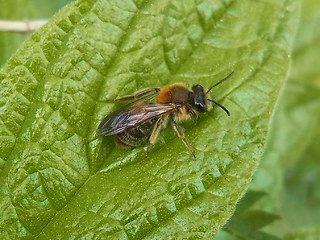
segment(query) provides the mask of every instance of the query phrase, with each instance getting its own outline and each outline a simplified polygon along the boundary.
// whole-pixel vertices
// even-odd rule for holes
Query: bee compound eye
[[[205,106],[206,105],[201,104],[203,103],[197,103],[199,104],[195,104],[196,108],[199,112],[205,112],[207,110]]]

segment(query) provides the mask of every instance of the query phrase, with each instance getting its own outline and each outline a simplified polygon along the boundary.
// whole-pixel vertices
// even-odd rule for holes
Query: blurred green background
[[[263,231],[275,236],[288,239],[320,239],[320,115],[320,26],[320,0],[303,0],[301,10],[300,23],[296,37],[292,57],[292,66],[285,86],[273,119],[266,150],[258,170],[254,177],[250,190],[267,192],[253,207],[257,210],[279,215],[281,219],[264,225]],[[33,0],[0,0],[0,20],[22,20],[48,19],[62,7],[71,2],[70,0],[43,1]],[[0,69],[23,42],[29,35],[27,34],[8,32],[0,32]],[[256,239],[247,228],[232,234],[222,231],[218,234],[217,239]]]
[[[60,9],[72,1],[70,0],[57,0],[53,1],[45,0],[41,1],[37,0],[0,0],[0,20],[15,20],[13,21],[38,20],[49,19]],[[6,32],[0,31],[0,69],[17,49],[28,36],[28,34],[19,33],[13,32]]]
[[[303,0],[302,4],[300,22],[293,49],[291,70],[277,109],[274,116],[268,145],[260,166],[253,181],[252,188],[268,192],[268,197],[261,202],[261,208],[267,209],[281,216],[283,219],[270,226],[270,231],[280,234],[287,234],[287,239],[320,239],[320,112],[320,70],[319,66],[320,60],[320,2],[316,0]]]
[[[259,239],[278,239],[273,237],[277,236],[283,239],[306,239],[315,240],[320,239],[320,122],[320,70],[319,66],[320,60],[320,2],[316,0],[302,0],[301,9],[300,21],[294,43],[292,55],[292,66],[277,107],[273,117],[266,150],[249,190],[262,191],[267,194],[254,204],[253,209],[260,211],[260,216],[264,217],[265,212],[278,215],[281,219],[270,223],[267,216],[264,224],[260,226],[266,225],[262,230],[274,236],[260,234],[251,236],[252,230],[248,228],[236,233],[231,229],[225,229],[243,239],[258,239],[257,235],[263,236]],[[239,239],[226,232],[221,231],[216,239]],[[258,220],[253,218],[246,220],[253,222]]]

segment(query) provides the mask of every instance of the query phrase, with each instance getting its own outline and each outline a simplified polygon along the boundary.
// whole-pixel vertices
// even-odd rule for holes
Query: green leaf
[[[62,10],[46,25],[30,37],[0,72],[0,118],[1,144],[0,153],[1,179],[0,206],[1,211],[0,230],[3,238],[62,239],[72,238],[125,239],[212,238],[232,214],[238,200],[244,193],[259,162],[267,135],[270,119],[290,64],[290,52],[296,24],[298,7],[296,1],[271,1],[261,2],[204,0],[200,1],[130,1],[84,0],[75,2]],[[158,142],[145,161],[144,149],[124,150],[117,148],[112,139],[97,137],[95,131],[102,118],[118,107],[111,100],[147,87],[163,86],[177,82],[192,84],[200,83],[207,88],[234,70],[235,74],[231,79],[213,90],[212,97],[228,108],[232,114],[229,118],[217,107],[210,112],[202,115],[197,121],[185,124],[187,138],[196,151],[197,161],[193,160],[181,141],[169,127],[164,132],[164,142]]]
[[[255,175],[252,189],[267,191],[269,197],[261,201],[261,209],[276,212],[282,216],[282,220],[267,230],[272,233],[280,235],[288,234],[288,239],[297,232],[312,228],[319,229],[320,217],[320,172],[319,161],[320,151],[319,147],[320,137],[320,100],[320,83],[319,79],[320,71],[318,64],[320,60],[320,48],[319,44],[320,32],[318,25],[320,20],[319,7],[319,1],[313,0],[304,0],[303,4],[301,21],[294,47],[292,70],[274,118],[271,130],[270,139],[260,167]],[[312,239],[318,239],[320,234],[314,234]]]

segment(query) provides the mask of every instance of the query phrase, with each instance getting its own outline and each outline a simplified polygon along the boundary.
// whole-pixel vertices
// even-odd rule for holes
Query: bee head
[[[194,85],[192,88],[192,90],[194,94],[194,102],[193,102],[195,107],[199,112],[203,112],[207,111],[207,102],[206,95],[204,91],[204,88],[200,85]]]

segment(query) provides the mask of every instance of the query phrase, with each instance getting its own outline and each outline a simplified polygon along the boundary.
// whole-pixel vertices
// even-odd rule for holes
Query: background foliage
[[[61,8],[67,4],[71,2],[71,0],[40,1],[34,0],[14,0],[10,1],[4,0],[0,0],[0,20],[29,20],[48,19],[56,12]],[[1,51],[0,56],[0,68],[17,49],[22,42],[28,37],[28,34],[24,34],[11,32],[0,32],[0,47]]]
[[[268,194],[255,205],[256,209],[275,213],[282,218],[269,226],[264,231],[280,236],[286,239],[319,239],[320,233],[320,166],[319,162],[320,154],[319,144],[320,140],[320,70],[318,66],[320,59],[320,29],[318,25],[320,18],[320,2],[315,0],[303,0],[301,17],[292,55],[293,62],[290,73],[274,117],[267,148],[261,163],[250,186],[250,190],[259,190]],[[234,239],[225,233],[221,233],[217,239]]]
[[[289,239],[298,239],[315,238],[319,236],[320,194],[319,187],[320,181],[320,170],[318,159],[320,155],[318,146],[320,133],[319,121],[320,115],[319,90],[320,86],[319,69],[316,65],[319,63],[320,49],[318,42],[320,37],[320,32],[317,27],[320,18],[318,1],[312,0],[304,0],[302,4],[302,14],[298,33],[295,39],[294,51],[292,56],[293,62],[290,75],[284,88],[282,96],[278,104],[278,108],[274,115],[267,148],[265,152],[259,168],[250,187],[257,194],[252,194],[254,200],[240,202],[238,210],[254,208],[254,211],[238,211],[226,226],[226,231],[221,231],[216,238],[221,239],[257,239],[257,235],[262,239],[284,238]],[[1,19],[47,18],[59,8],[69,1],[56,1],[48,3],[29,0],[27,5],[24,1],[0,1],[0,6],[7,6],[0,8],[0,15]],[[2,50],[0,56],[0,65],[3,65],[26,36],[14,33],[0,33],[0,45]],[[253,226],[258,218],[262,223],[252,228],[247,226]],[[262,191],[268,195],[260,194],[256,191]],[[22,2],[25,7],[20,9]],[[265,227],[262,232],[261,227]]]

